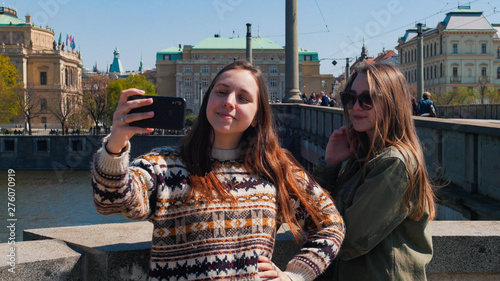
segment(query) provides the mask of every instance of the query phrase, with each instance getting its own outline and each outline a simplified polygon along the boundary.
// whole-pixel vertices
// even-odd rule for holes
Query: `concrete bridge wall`
[[[467,121],[460,121],[437,118],[414,117],[417,132],[423,147],[426,164],[430,175],[437,180],[436,184],[442,184],[446,186],[440,189],[442,203],[461,212],[466,219],[500,220],[500,124],[478,123]],[[305,167],[312,170],[318,158],[324,154],[328,138],[334,130],[339,128],[345,123],[342,109],[336,108],[291,104],[274,104],[273,108],[284,146],[293,152]]]
[[[0,280],[90,280],[94,281],[105,280],[147,280],[152,232],[152,224],[148,222],[133,222],[118,224],[109,224],[24,230],[24,241],[11,246],[6,243],[0,244]],[[452,281],[466,280],[473,281],[500,280],[500,222],[477,221],[473,222],[433,221],[431,225],[434,248],[434,256],[427,268],[429,280]],[[287,263],[297,253],[300,246],[295,243],[290,233],[285,231],[286,225],[278,231],[273,260],[281,269],[285,269]],[[12,267],[9,255],[12,247],[15,247],[14,270],[9,271]],[[315,280],[331,280],[331,276],[324,276]]]
[[[452,118],[475,119],[493,119],[500,120],[500,104],[475,104],[473,105],[454,105],[438,106],[438,113],[439,117],[444,118]]]

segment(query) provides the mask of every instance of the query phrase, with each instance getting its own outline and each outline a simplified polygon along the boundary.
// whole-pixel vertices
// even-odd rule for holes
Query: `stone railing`
[[[147,280],[153,225],[148,222],[132,222],[130,223],[93,225],[25,230],[23,235],[25,241],[10,245],[6,243],[0,244],[0,280],[135,280]],[[500,222],[486,221],[466,222],[446,221],[431,222],[434,252],[433,259],[427,267],[427,275],[429,280],[449,281],[453,280],[500,280]],[[286,224],[278,232],[273,257],[273,261],[283,270],[290,259],[298,252],[300,245],[296,244],[290,232],[285,231]],[[331,280],[331,276],[322,276],[316,280]]]
[[[493,119],[500,120],[500,104],[476,104],[472,105],[438,105],[438,113],[439,117],[444,118],[452,118],[475,119]]]
[[[414,117],[417,132],[423,147],[426,164],[430,174],[439,184],[443,183],[446,187],[440,189],[439,193],[443,204],[459,212],[464,219],[500,220],[500,188],[498,184],[500,180],[500,168],[498,158],[500,154],[500,124],[480,123],[465,121],[450,120],[438,118]],[[342,109],[336,108],[302,105],[273,104],[273,109],[283,142],[283,146],[291,150],[306,168],[311,171],[318,158],[324,154],[328,138],[334,130],[339,128],[345,123]]]
[[[5,160],[0,162],[0,169],[47,170],[59,171],[60,170],[89,170],[93,155],[102,145],[102,141],[103,135],[93,136],[95,135],[35,136],[26,136],[6,135],[0,137],[0,159]],[[134,158],[150,151],[156,147],[168,145],[176,145],[182,136],[135,135],[131,140],[131,157]],[[42,150],[38,149],[41,147],[45,148]]]

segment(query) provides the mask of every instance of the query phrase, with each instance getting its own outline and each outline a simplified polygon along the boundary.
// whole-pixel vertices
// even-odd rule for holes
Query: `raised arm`
[[[150,198],[154,192],[156,183],[153,163],[159,159],[150,155],[137,159],[129,168],[129,157],[130,145],[129,140],[134,134],[151,132],[153,130],[129,126],[129,122],[153,117],[152,113],[142,113],[128,114],[131,109],[150,104],[153,100],[147,99],[128,101],[128,97],[134,95],[143,95],[144,91],[129,88],[121,93],[116,111],[113,116],[113,123],[111,134],[104,139],[103,147],[97,151],[92,164],[92,185],[96,209],[103,214],[121,213],[132,219],[145,219],[151,214]]]

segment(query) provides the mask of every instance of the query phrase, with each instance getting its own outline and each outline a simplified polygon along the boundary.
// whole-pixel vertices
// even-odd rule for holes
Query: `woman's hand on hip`
[[[258,265],[257,263],[259,277],[263,280],[270,280],[283,281],[281,280],[291,281],[291,278],[286,274],[279,269],[269,258],[262,256],[261,255],[258,259]]]
[[[152,104],[152,99],[140,99],[128,101],[128,97],[135,95],[144,95],[144,91],[132,88],[121,92],[117,107],[113,115],[113,120],[111,133],[107,145],[107,150],[113,153],[118,153],[126,146],[128,141],[136,134],[145,133],[150,133],[154,130],[150,128],[142,128],[128,125],[131,122],[154,117],[154,112],[136,113],[129,114],[131,109],[140,107]]]

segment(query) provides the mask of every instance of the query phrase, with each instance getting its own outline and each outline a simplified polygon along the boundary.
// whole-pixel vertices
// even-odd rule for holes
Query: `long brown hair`
[[[281,148],[275,129],[268,98],[268,91],[264,76],[259,69],[245,61],[236,61],[223,68],[216,76],[205,93],[197,121],[192,130],[184,139],[181,145],[181,156],[190,175],[191,189],[190,198],[195,194],[201,194],[209,200],[219,199],[228,201],[234,199],[227,189],[217,178],[211,160],[213,137],[213,128],[207,118],[207,105],[209,97],[217,81],[222,74],[230,70],[245,70],[250,72],[256,80],[259,89],[258,96],[258,108],[255,118],[255,126],[249,126],[241,137],[240,143],[245,142],[244,148],[244,164],[249,173],[258,175],[273,183],[277,188],[277,195],[279,210],[284,220],[290,227],[292,232],[296,238],[301,237],[299,224],[293,213],[290,197],[295,196],[301,201],[318,228],[321,228],[321,222],[325,217],[312,199],[310,193],[306,188],[310,183],[298,179],[295,173],[297,168],[308,174],[290,153]],[[313,181],[310,175],[308,180]]]
[[[435,217],[434,194],[433,187],[426,169],[423,153],[412,117],[412,110],[410,102],[410,94],[405,77],[395,65],[384,63],[377,63],[373,64],[365,64],[356,69],[345,86],[345,91],[350,91],[352,85],[359,73],[366,73],[369,86],[370,95],[373,101],[373,109],[376,116],[382,116],[382,118],[376,118],[375,127],[375,133],[371,144],[365,132],[355,132],[358,142],[357,155],[366,155],[365,164],[381,152],[390,147],[398,149],[404,157],[406,163],[409,170],[409,186],[405,194],[405,202],[403,208],[408,208],[411,200],[416,200],[415,206],[410,210],[409,217],[414,220],[420,220],[428,207],[431,219]],[[345,121],[349,127],[350,123],[348,111],[344,109]]]

